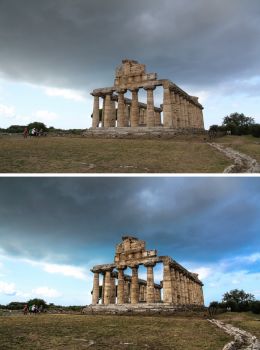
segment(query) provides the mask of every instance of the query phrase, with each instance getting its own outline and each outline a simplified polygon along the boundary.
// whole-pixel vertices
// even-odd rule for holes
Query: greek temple
[[[198,97],[191,96],[169,80],[165,79],[157,79],[157,73],[146,73],[146,66],[134,60],[125,59],[119,67],[117,67],[115,75],[114,86],[110,87],[95,89],[91,94],[94,98],[92,121],[92,129],[103,128],[135,128],[142,127],[146,128],[179,129],[204,130],[203,112],[203,107],[198,101]],[[158,108],[154,104],[154,90],[159,86],[163,86],[163,102]],[[147,97],[147,102],[143,103],[139,101],[138,96],[140,89],[145,89]],[[131,91],[131,98],[125,98],[127,91]]]
[[[115,258],[113,263],[94,266],[91,271],[94,273],[92,296],[92,305],[129,304],[158,304],[186,306],[190,305],[199,306],[204,306],[203,289],[203,284],[198,278],[198,274],[190,272],[178,263],[168,256],[158,256],[156,250],[146,250],[145,241],[139,239],[131,236],[123,236],[121,243],[116,246]],[[163,280],[158,284],[154,282],[154,268],[158,263],[162,263],[163,269]],[[140,279],[138,275],[138,270],[141,264],[146,267],[146,279]],[[124,273],[127,268],[131,268],[131,276]]]

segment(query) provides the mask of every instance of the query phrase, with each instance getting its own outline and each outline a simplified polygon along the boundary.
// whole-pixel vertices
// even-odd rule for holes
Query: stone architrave
[[[147,127],[154,127],[155,125],[155,118],[154,103],[153,90],[156,88],[153,86],[147,86],[149,87],[145,87],[145,89],[147,92],[147,115],[146,119],[147,123]]]
[[[111,93],[107,93],[105,97],[105,103],[104,120],[104,127],[107,128],[111,126],[112,114],[112,110],[111,105],[112,107],[111,100]]]
[[[118,279],[117,296],[117,303],[119,304],[123,304],[125,302],[124,297],[124,284],[125,286],[124,277],[124,269],[126,268],[118,268]]]
[[[163,90],[163,121],[164,127],[171,128],[173,127],[173,114],[172,107],[171,92],[168,86],[165,86]]]
[[[131,90],[132,94],[132,100],[130,114],[130,121],[131,127],[138,127],[139,121],[139,110],[138,97],[138,93],[139,89],[133,89]]]
[[[111,292],[111,270],[107,270],[106,272],[105,270],[105,282],[104,299],[104,304],[106,305],[110,304]]]
[[[93,285],[92,300],[92,304],[98,304],[99,302],[99,271],[92,270],[92,271],[94,274],[93,281]]]
[[[92,92],[92,94],[94,98],[93,110],[92,121],[92,128],[97,128],[99,125],[99,95],[97,94],[93,94]]]
[[[166,303],[172,303],[172,288],[171,273],[171,269],[170,265],[166,262],[163,266],[163,302]]]
[[[144,265],[147,269],[147,290],[146,299],[147,303],[154,303],[155,301],[155,295],[154,284],[154,280],[153,267],[156,265],[153,263],[148,263]]]
[[[139,300],[139,292],[138,275],[138,270],[139,266],[137,265],[133,266],[130,266],[132,270],[132,276],[131,285],[130,294],[131,304],[137,304]]]
[[[118,95],[118,101],[117,118],[117,126],[120,127],[124,127],[126,126],[125,113],[125,108],[124,95],[126,91],[125,89],[122,89],[117,91]]]

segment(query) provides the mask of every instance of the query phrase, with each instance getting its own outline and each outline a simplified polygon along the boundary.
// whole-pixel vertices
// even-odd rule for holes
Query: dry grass
[[[216,318],[226,323],[229,323],[237,327],[249,332],[254,335],[259,339],[260,339],[260,315],[257,315],[250,312],[237,313],[235,312],[228,312],[230,313],[225,313],[217,316]]]
[[[209,146],[200,138],[177,138],[169,140],[155,139],[151,140],[115,139],[87,139],[83,137],[53,137],[24,139],[20,136],[2,136],[0,139],[0,172],[3,173],[218,173],[223,172],[224,168],[230,164],[230,161],[223,155]]]
[[[36,315],[27,316],[20,315],[16,316],[10,316],[0,317],[0,348],[5,350],[12,349],[64,349],[139,349],[145,349],[204,350],[220,350],[230,339],[227,335],[204,319],[196,318],[172,317],[107,316],[65,315]]]
[[[230,147],[255,159],[256,159],[259,164],[260,164],[260,139],[249,135],[245,135],[247,136],[227,136],[214,140],[214,142],[223,143],[226,147]]]

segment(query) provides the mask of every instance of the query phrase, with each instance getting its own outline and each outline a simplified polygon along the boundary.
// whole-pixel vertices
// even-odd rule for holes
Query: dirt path
[[[234,161],[234,164],[231,165],[224,169],[224,173],[259,173],[260,171],[260,166],[255,159],[254,159],[249,156],[234,150],[232,148],[228,147],[224,147],[223,145],[215,143],[208,143],[208,144],[226,155],[226,156]]]
[[[248,332],[242,330],[229,324],[226,324],[220,321],[214,319],[208,320],[208,321],[220,328],[224,330],[225,332],[234,337],[234,341],[229,342],[229,343],[224,346],[223,350],[259,350],[260,348],[260,344],[257,338]]]

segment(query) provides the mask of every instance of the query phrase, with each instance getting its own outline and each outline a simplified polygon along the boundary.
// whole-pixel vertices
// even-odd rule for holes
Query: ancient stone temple
[[[117,69],[115,75],[114,86],[105,88],[101,88],[93,90],[92,94],[94,98],[94,102],[92,120],[92,129],[101,128],[135,128],[142,127],[151,129],[152,128],[183,129],[204,130],[203,113],[203,107],[198,101],[198,97],[191,96],[169,80],[165,79],[157,79],[157,73],[146,73],[145,65],[133,60],[125,59]],[[161,105],[157,107],[154,104],[154,90],[160,85],[163,89],[163,100]],[[147,103],[139,103],[138,94],[142,88],[146,91]],[[126,91],[131,91],[131,98],[125,98]],[[102,108],[102,115],[99,113]]]
[[[189,271],[168,256],[158,256],[156,250],[146,250],[145,241],[129,236],[124,236],[121,243],[116,246],[116,250],[114,262],[107,264],[94,266],[92,271],[94,275],[92,297],[92,305],[108,306],[112,305],[129,304],[133,306],[140,305],[154,305],[154,304],[182,306],[204,306],[202,283],[198,278],[198,275]],[[158,285],[154,281],[154,265],[162,263],[163,273],[163,279]],[[140,279],[138,275],[138,269],[140,265],[146,266],[146,279]],[[128,275],[124,272],[128,266],[131,270],[131,275]]]

